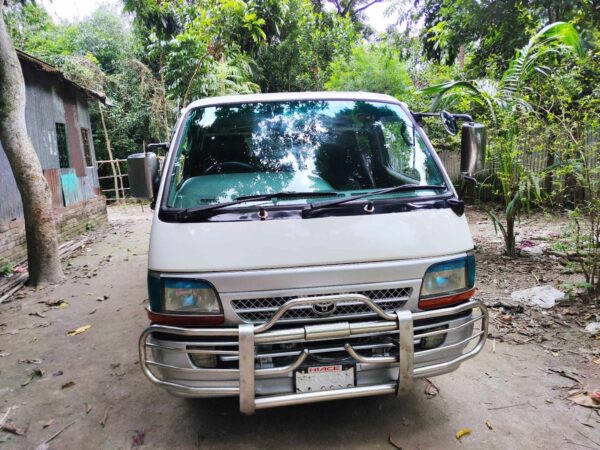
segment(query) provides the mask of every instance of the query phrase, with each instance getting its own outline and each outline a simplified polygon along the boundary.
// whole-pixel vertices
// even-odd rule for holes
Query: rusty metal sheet
[[[80,191],[82,196],[83,202],[92,199],[95,195],[93,187],[93,181],[89,177],[85,176],[86,177],[79,177],[78,179],[80,187]]]
[[[86,175],[89,180],[91,180],[93,187],[99,187],[98,173],[96,167],[86,167],[85,172],[86,170]]]
[[[69,206],[78,204],[82,202],[82,197],[80,189],[80,184],[77,176],[74,169],[61,169],[61,183],[65,206]]]
[[[43,171],[52,195],[52,202],[53,208],[60,208],[64,206],[63,199],[62,187],[61,182],[61,176],[60,169],[47,169]]]
[[[1,144],[0,145],[0,224],[12,221],[23,217],[23,213],[20,193],[15,182],[10,165]]]
[[[85,165],[80,130],[77,115],[77,110],[75,100],[75,93],[73,90],[65,88],[63,99],[67,132],[68,147],[70,158],[71,167],[76,169],[77,176],[85,176]]]

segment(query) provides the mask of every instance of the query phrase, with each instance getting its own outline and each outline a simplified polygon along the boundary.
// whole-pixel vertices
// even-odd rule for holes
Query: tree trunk
[[[516,216],[510,213],[506,218],[507,225],[506,227],[505,246],[506,254],[511,257],[516,257],[516,245],[515,226],[515,222]]]
[[[25,223],[28,261],[29,284],[35,286],[59,282],[63,277],[58,250],[58,242],[51,194],[38,157],[27,133],[25,118],[25,86],[21,66],[4,22],[2,2],[0,4],[0,141],[7,156],[22,199]]]

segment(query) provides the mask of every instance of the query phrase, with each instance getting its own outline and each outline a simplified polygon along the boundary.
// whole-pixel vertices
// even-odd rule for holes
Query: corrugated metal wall
[[[83,93],[70,86],[66,86],[54,76],[31,67],[26,64],[22,64],[26,86],[26,122],[29,136],[36,150],[53,195],[53,204],[57,207],[67,206],[91,198],[95,195],[94,187],[99,187],[96,162],[91,135],[91,125],[87,105],[87,100]],[[22,218],[23,214],[20,196],[5,153],[0,143],[0,223]],[[64,187],[61,182],[61,170],[59,166],[58,149],[55,123],[66,123],[69,137],[69,151],[73,168],[66,171],[77,175],[73,185],[76,192],[69,191],[69,201],[65,202]],[[94,166],[86,168],[81,133],[81,128],[85,128],[89,131],[91,151]]]

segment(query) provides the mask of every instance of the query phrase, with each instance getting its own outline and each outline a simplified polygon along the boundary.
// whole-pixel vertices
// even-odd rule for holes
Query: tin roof
[[[37,69],[53,75],[65,83],[70,85],[83,92],[87,95],[100,101],[104,104],[107,104],[107,98],[105,94],[80,85],[69,79],[60,70],[44,61],[39,59],[20,50],[16,50],[19,59],[22,63],[26,63],[32,65]]]

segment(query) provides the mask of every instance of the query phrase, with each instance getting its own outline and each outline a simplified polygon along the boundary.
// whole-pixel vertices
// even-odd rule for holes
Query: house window
[[[93,166],[93,159],[92,159],[90,143],[89,134],[88,130],[85,128],[81,128],[81,134],[82,140],[85,159],[86,165],[89,167]]]
[[[70,160],[68,148],[67,139],[66,125],[62,123],[56,123],[56,134],[58,151],[59,159],[59,168],[70,168]]]

